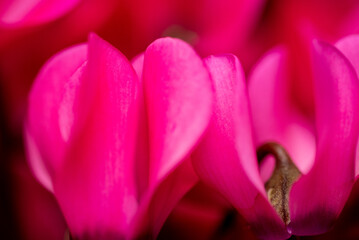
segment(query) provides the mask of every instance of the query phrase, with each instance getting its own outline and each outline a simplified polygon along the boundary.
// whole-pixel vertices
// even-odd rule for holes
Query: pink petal
[[[169,38],[158,39],[147,48],[144,58],[143,79],[145,86],[145,93],[148,118],[150,149],[149,188],[142,202],[134,229],[134,234],[141,234],[147,231],[156,236],[173,207],[182,197],[197,181],[197,177],[192,168],[191,163],[188,158],[192,150],[197,143],[208,125],[212,103],[212,89],[208,73],[202,61],[190,46],[181,40]],[[152,229],[145,229],[147,226]]]
[[[244,75],[238,60],[235,56],[231,55],[217,57],[213,56],[207,58],[205,62],[211,74],[214,83],[216,96],[214,110],[211,123],[208,131],[201,143],[193,155],[193,162],[195,170],[203,180],[213,186],[225,196],[238,210],[251,225],[259,236],[269,239],[287,238],[289,236],[282,221],[267,200],[265,191],[259,175],[256,156],[252,138],[252,129],[249,112],[248,101],[245,84]]]
[[[138,55],[131,61],[134,69],[136,72],[140,81],[142,82],[143,62],[144,64],[144,53],[142,53]]]
[[[61,168],[57,169],[54,185],[55,194],[65,215],[70,231],[74,238],[99,239],[119,239],[127,235],[129,226],[137,208],[137,190],[135,182],[135,153],[138,118],[138,102],[136,93],[139,89],[137,76],[128,60],[118,51],[108,43],[92,33],[89,39],[89,52],[86,76],[81,82],[76,104],[82,107],[79,117],[75,121],[74,126],[77,132],[70,140],[71,147],[66,156],[66,160]]]
[[[21,228],[19,239],[28,240],[50,240],[48,239],[57,240],[63,240],[66,229],[67,228],[66,223],[56,200],[53,195],[43,188],[33,176],[28,168],[27,163],[23,161],[22,154],[20,159],[15,158],[11,158],[11,164],[10,169],[11,173],[12,193],[11,199],[14,212],[13,213],[17,223]],[[13,234],[11,238],[15,238]]]
[[[308,174],[303,176],[293,185],[290,197],[290,212],[292,221],[289,225],[295,235],[319,234],[328,230],[341,211],[349,195],[354,181],[355,155],[359,131],[359,114],[358,109],[359,101],[358,97],[359,93],[359,82],[354,69],[348,60],[335,48],[325,43],[315,42],[314,47],[315,92],[316,108],[317,146],[317,151],[315,161],[311,170]]]
[[[147,109],[149,120],[150,158],[150,185],[152,186],[161,180],[187,157],[207,127],[210,117],[210,112],[212,104],[212,89],[210,79],[207,71],[202,61],[190,46],[181,40],[169,38],[165,38],[154,41],[146,50],[145,55],[143,74]]]
[[[25,132],[27,143],[28,160],[33,171],[40,182],[49,190],[53,191],[52,179],[54,171],[62,164],[69,137],[71,134],[74,116],[77,113],[73,107],[73,102],[77,93],[78,93],[80,76],[86,64],[87,50],[87,45],[80,45],[63,51],[56,55],[46,63],[37,77],[30,93],[29,98],[29,106]]]
[[[359,76],[359,35],[351,35],[349,36],[344,38],[340,40],[335,44],[338,49],[345,55],[354,67],[355,71],[356,69],[357,76]],[[355,172],[357,177],[359,176],[359,144],[357,147],[356,168]]]
[[[290,98],[288,72],[286,63],[287,57],[285,50],[281,48],[276,48],[263,57],[254,69],[249,79],[249,96],[253,119],[254,130],[254,134],[257,146],[270,141],[275,141],[281,144],[288,151],[296,165],[302,173],[307,173],[310,169],[314,161],[315,147],[315,142],[313,128],[309,122],[295,107],[296,107]]]
[[[70,11],[73,8],[81,1],[79,0],[4,0],[0,5],[0,23],[7,25],[34,25],[45,22],[50,21],[59,17]]]
[[[356,69],[357,76],[359,72],[359,35],[351,35],[349,36],[348,36],[339,40],[335,45],[348,59],[354,67],[355,71]]]
[[[184,159],[182,164],[181,164],[175,169],[165,178],[162,181],[156,188],[152,188],[144,197],[139,208],[138,212],[134,221],[130,239],[141,239],[148,235],[155,239],[160,231],[166,219],[176,205],[181,199],[197,182],[198,178],[192,167],[190,159]],[[144,237],[143,234],[147,234]]]
[[[148,124],[147,120],[148,118],[146,110],[144,95],[144,91],[142,81],[143,64],[144,60],[144,54],[142,53],[135,57],[132,61],[132,65],[140,81],[140,86],[138,95],[140,104],[139,109],[139,118],[138,141],[136,145],[136,180],[138,188],[138,199],[141,200],[144,194],[148,187],[149,163],[149,154],[148,131]]]
[[[228,229],[223,230],[223,226],[228,212],[233,210],[229,203],[219,193],[201,182],[200,182],[188,192],[175,207],[166,221],[157,239],[159,239],[217,239],[224,231],[228,237]]]

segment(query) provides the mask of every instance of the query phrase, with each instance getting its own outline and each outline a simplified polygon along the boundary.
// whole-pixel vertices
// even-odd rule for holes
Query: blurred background
[[[165,36],[178,37],[190,43],[203,58],[211,54],[232,53],[238,56],[247,75],[262,55],[274,46],[283,45],[289,50],[289,71],[293,92],[292,97],[304,114],[313,118],[311,83],[310,54],[310,44],[313,39],[320,39],[332,43],[349,34],[359,33],[359,1],[354,0],[201,0],[7,0],[0,0],[0,200],[0,239],[64,239],[67,227],[62,215],[53,196],[42,187],[32,175],[26,162],[23,140],[23,124],[27,109],[27,97],[33,81],[42,65],[53,55],[66,47],[86,41],[89,33],[94,32],[116,47],[129,59],[141,53],[154,39]],[[256,239],[246,223],[229,205],[224,199],[200,182],[195,188],[191,190],[174,210],[165,224],[160,234],[159,239]],[[321,236],[299,238],[303,239],[359,239],[359,184],[356,184],[348,202],[337,223],[330,232]]]

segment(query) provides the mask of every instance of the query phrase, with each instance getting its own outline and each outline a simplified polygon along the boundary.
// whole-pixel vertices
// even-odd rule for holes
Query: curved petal
[[[148,125],[147,121],[148,117],[146,111],[144,97],[143,80],[142,76],[144,59],[144,53],[142,53],[135,57],[132,61],[132,65],[139,79],[140,83],[139,93],[138,93],[140,105],[139,108],[139,118],[138,141],[136,147],[136,178],[138,189],[138,198],[140,202],[148,187],[149,163],[149,154],[148,131]]]
[[[122,238],[127,235],[129,226],[137,209],[137,190],[135,182],[135,151],[138,120],[138,102],[136,94],[138,90],[138,78],[130,63],[124,56],[107,42],[92,34],[89,38],[88,62],[86,76],[80,84],[80,92],[77,96],[75,104],[84,108],[79,118],[75,120],[74,125],[76,132],[70,140],[70,148],[66,155],[66,160],[56,173],[54,184],[54,190],[68,224],[70,231],[74,238],[85,239],[115,239]]]
[[[358,97],[359,93],[359,82],[354,69],[348,60],[335,48],[327,44],[319,42],[314,42],[314,64],[316,112],[317,142],[317,151],[314,164],[310,172],[306,175],[301,177],[293,186],[290,195],[290,212],[292,221],[289,225],[295,235],[319,234],[327,231],[341,211],[348,197],[352,187],[354,179],[355,155],[359,131],[359,114],[358,109],[359,101]]]
[[[225,196],[233,204],[249,223],[260,237],[264,237],[268,239],[284,239],[289,236],[282,221],[272,207],[267,199],[263,184],[259,175],[256,156],[252,138],[252,127],[249,113],[248,100],[245,84],[244,76],[238,60],[235,56],[231,55],[217,57],[213,56],[209,57],[205,60],[207,67],[210,71],[215,88],[215,105],[211,123],[208,131],[193,155],[193,164],[196,171],[202,180],[213,186]]]
[[[181,199],[197,182],[198,178],[192,167],[190,159],[184,159],[182,163],[160,182],[156,188],[152,188],[143,198],[131,230],[130,239],[146,239],[146,237],[152,238],[156,238],[160,231],[166,219],[176,205]]]
[[[33,25],[49,21],[61,16],[76,6],[81,0],[15,0],[5,0],[0,3],[0,22],[4,25]]]
[[[348,59],[354,67],[354,70],[355,68],[356,72],[358,76],[359,68],[359,35],[352,35],[348,36],[339,40],[335,45]]]
[[[145,53],[143,76],[144,80],[146,101],[149,120],[150,158],[150,185],[154,185],[164,177],[182,161],[191,151],[207,127],[210,117],[210,112],[212,104],[212,89],[210,79],[207,71],[201,59],[187,43],[177,39],[167,38],[157,40],[149,46]]]
[[[76,112],[73,108],[73,101],[79,89],[79,80],[86,65],[87,53],[87,47],[84,43],[83,45],[76,46],[63,51],[56,55],[45,64],[36,79],[29,96],[29,103],[28,114],[25,129],[25,134],[27,145],[28,159],[33,172],[39,180],[48,190],[52,191],[52,178],[55,170],[63,160],[66,147],[73,125],[72,121]]]
[[[356,71],[358,77],[359,75],[359,35],[351,35],[339,40],[335,45],[348,59],[351,63]],[[359,144],[357,147],[356,168],[356,177],[358,177],[359,175]]]
[[[21,154],[21,159],[11,159],[11,165],[9,169],[11,172],[11,181],[13,189],[11,205],[15,208],[13,213],[17,223],[21,228],[20,235],[6,235],[6,238],[18,238],[26,240],[36,239],[39,240],[46,240],[50,239],[57,240],[63,240],[66,229],[67,228],[65,220],[54,196],[40,185],[28,168],[27,164],[23,160]]]
[[[149,189],[141,204],[134,232],[138,234],[143,234],[143,228],[149,225],[152,236],[156,236],[173,207],[197,181],[197,177],[188,158],[192,150],[197,143],[208,125],[212,103],[212,89],[208,73],[201,59],[189,45],[181,40],[169,38],[165,38],[154,41],[147,49],[144,56],[143,78],[145,89],[145,96],[148,118],[150,153],[149,184]]]
[[[133,67],[137,74],[140,81],[142,81],[143,64],[144,62],[144,53],[142,53],[133,58],[131,62],[132,62]]]
[[[237,215],[230,204],[224,199],[222,195],[215,191],[207,185],[200,181],[180,200],[173,210],[166,221],[158,237],[158,239],[207,239],[220,239],[225,235],[229,240],[228,233],[230,232],[241,233],[237,237],[241,239],[243,232],[243,228],[238,229],[235,223],[237,219]]]
[[[268,53],[257,65],[250,76],[248,88],[249,94],[250,104],[252,112],[254,129],[254,134],[257,146],[270,141],[275,141],[281,144],[288,151],[296,165],[302,173],[307,173],[310,169],[314,161],[315,149],[315,140],[313,130],[313,126],[310,125],[308,120],[296,110],[294,105],[290,100],[289,84],[287,72],[287,56],[284,48],[276,48]]]

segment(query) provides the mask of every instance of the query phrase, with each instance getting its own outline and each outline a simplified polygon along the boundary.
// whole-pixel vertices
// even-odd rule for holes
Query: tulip
[[[131,238],[157,235],[163,223],[173,207],[198,179],[191,166],[190,153],[198,142],[209,122],[212,103],[212,88],[210,78],[202,60],[189,45],[180,40],[167,38],[157,40],[150,45],[145,52],[134,60],[133,65],[115,48],[94,34],[90,34],[88,43],[75,46],[57,54],[45,64],[36,79],[29,97],[29,109],[25,129],[29,164],[38,180],[55,196],[65,217],[70,233],[74,239],[106,239]]]
[[[268,53],[256,66],[249,78],[248,91],[245,85],[244,75],[236,57],[229,55],[221,58],[209,57],[205,62],[209,66],[215,89],[215,101],[214,112],[208,131],[193,155],[193,166],[202,180],[214,187],[227,198],[246,220],[259,238],[266,239],[285,239],[292,235],[313,235],[326,232],[331,226],[340,213],[350,193],[358,171],[355,171],[356,148],[359,131],[359,114],[358,107],[359,81],[353,65],[337,48],[317,40],[313,44],[313,55],[315,110],[315,121],[300,112],[290,97],[288,85],[287,56],[285,48],[277,48]],[[358,41],[351,40],[342,44],[354,50]],[[257,157],[263,160],[261,166],[261,175],[258,169]],[[268,155],[274,155],[276,164],[271,158],[263,158]],[[264,174],[273,174],[267,182]],[[357,57],[353,57],[353,62],[357,62]],[[339,49],[343,48],[339,42]]]

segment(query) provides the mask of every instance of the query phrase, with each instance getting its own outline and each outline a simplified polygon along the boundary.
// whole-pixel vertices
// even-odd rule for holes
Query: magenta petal
[[[153,236],[157,237],[166,219],[171,212],[174,207],[187,192],[197,183],[198,179],[196,174],[193,169],[190,159],[185,159],[182,164],[181,164],[169,175],[164,180],[156,189],[151,199],[149,207],[151,209],[149,212],[149,224],[153,230]]]
[[[335,48],[325,43],[314,42],[314,63],[317,138],[317,149],[316,158],[312,170],[306,175],[301,178],[293,186],[290,196],[290,212],[292,221],[289,226],[296,235],[318,234],[327,231],[341,211],[349,195],[354,179],[355,155],[359,129],[359,114],[358,110],[359,102],[359,82],[354,69],[348,60]]]
[[[80,116],[84,118],[75,119],[76,135],[71,138],[71,148],[66,156],[66,162],[56,173],[54,185],[55,194],[59,202],[68,224],[70,231],[74,238],[99,239],[120,239],[127,235],[130,224],[137,209],[137,191],[135,181],[135,153],[138,118],[138,101],[136,95],[139,85],[137,76],[128,60],[116,49],[93,33],[89,39],[89,53],[86,77],[81,83],[81,91],[77,98],[77,104],[85,109]]]
[[[138,199],[141,200],[144,194],[148,187],[149,163],[149,152],[148,133],[148,129],[147,114],[144,97],[143,81],[142,77],[144,58],[144,53],[141,53],[132,60],[132,65],[139,79],[140,83],[140,88],[138,89],[139,103],[140,101],[139,112],[139,119],[138,140],[136,148],[136,178],[138,190]]]
[[[199,140],[209,123],[212,104],[212,88],[210,78],[202,60],[188,44],[178,39],[166,38],[157,40],[148,47],[144,56],[143,80],[145,87],[145,92],[148,121],[150,153],[149,172],[149,188],[145,198],[141,203],[141,208],[135,228],[137,233],[142,232],[144,227],[149,224],[151,235],[156,236],[165,220],[174,206],[187,191],[197,182],[197,178],[192,168],[188,158],[192,150]]]
[[[354,67],[358,77],[359,75],[359,35],[351,35],[349,36],[344,38],[340,40],[336,43],[336,47],[346,56]],[[356,175],[358,178],[359,172],[359,144],[357,147],[356,168]]]
[[[29,163],[35,175],[46,188],[52,191],[52,181],[51,177],[58,166],[62,164],[69,137],[72,133],[73,121],[76,112],[73,106],[74,99],[79,89],[79,80],[86,64],[87,52],[87,45],[80,45],[63,51],[55,56],[46,63],[37,77],[30,93],[29,98],[29,106],[27,120],[25,130],[25,135],[27,142],[27,150]]]
[[[357,75],[359,72],[359,35],[350,35],[340,40],[335,44],[338,49],[346,56],[354,67],[356,71]]]
[[[134,70],[135,70],[140,81],[142,82],[143,62],[144,64],[144,53],[142,53],[133,58],[132,61],[131,60]]]
[[[238,60],[235,56],[231,55],[217,57],[213,56],[209,57],[205,60],[207,67],[210,71],[215,88],[215,100],[214,113],[208,131],[193,155],[193,164],[196,171],[203,180],[213,186],[225,196],[238,210],[255,230],[258,236],[264,237],[268,239],[284,239],[289,236],[282,221],[272,207],[267,199],[263,184],[259,175],[256,156],[252,138],[251,123],[247,96],[244,75]]]
[[[313,130],[313,126],[310,125],[308,120],[297,111],[290,98],[290,89],[287,71],[288,66],[286,65],[287,57],[285,50],[281,48],[276,48],[268,53],[257,65],[250,76],[248,89],[253,119],[255,141],[259,145],[271,141],[275,141],[284,146],[301,172],[306,174],[310,169],[314,161],[315,149],[315,140]]]
[[[189,154],[207,127],[210,117],[210,112],[212,104],[212,87],[208,73],[201,59],[187,43],[177,39],[168,38],[164,38],[155,41],[147,49],[145,54],[143,74],[149,125],[150,153],[150,185],[154,185],[164,177],[182,161]]]
[[[133,239],[144,238],[143,234],[149,235],[153,238],[156,238],[162,227],[166,219],[170,214],[172,210],[180,200],[197,182],[198,178],[192,167],[190,159],[185,159],[182,164],[181,164],[175,169],[159,184],[157,188],[152,188],[148,194],[143,198],[133,225],[130,238]]]

